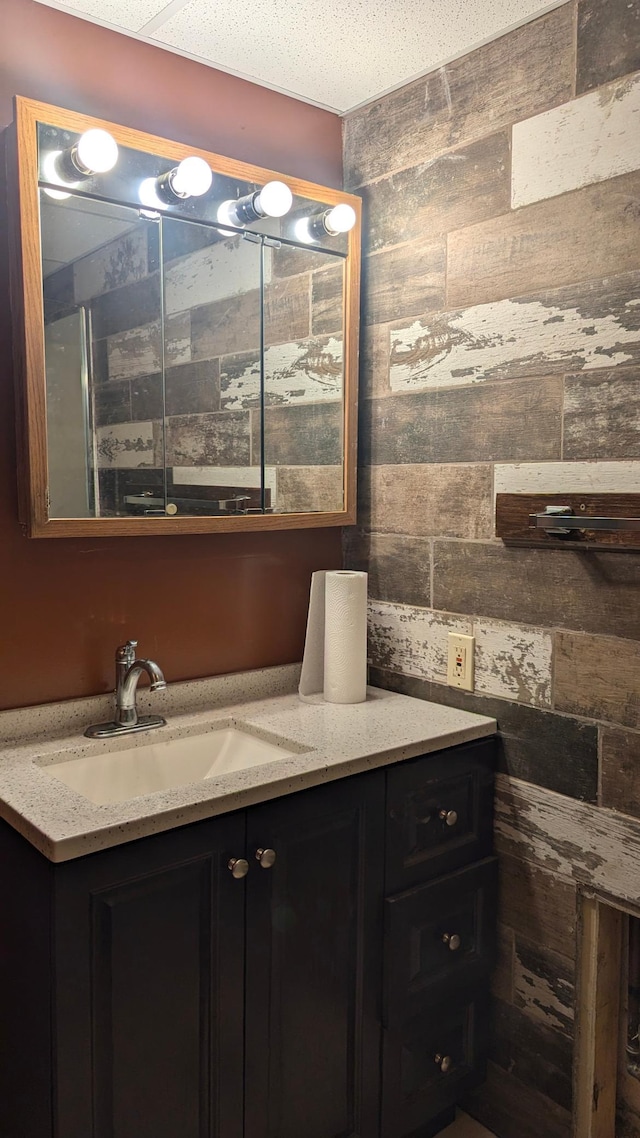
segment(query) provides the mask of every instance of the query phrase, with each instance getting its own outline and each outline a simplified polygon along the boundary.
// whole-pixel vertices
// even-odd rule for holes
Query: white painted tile
[[[489,694],[543,707],[551,705],[552,652],[552,636],[549,632],[528,626],[505,622],[475,620],[473,630],[476,640],[475,663],[475,690],[485,694]]]
[[[514,125],[512,136],[512,204],[514,208],[545,199],[640,168],[640,73],[636,73],[548,111]]]
[[[267,348],[264,354],[265,384],[265,400],[268,405],[287,405],[300,403],[341,400],[343,391],[343,347],[341,338],[332,337],[275,345]],[[221,409],[234,410],[256,405],[259,393],[259,367],[257,359],[247,354],[247,365],[241,372],[236,365],[235,358],[231,356],[231,370],[227,371],[224,356],[221,362],[220,382],[221,390]]]
[[[521,375],[544,374],[545,370],[585,371],[627,363],[638,356],[640,345],[637,314],[640,298],[631,294],[618,313],[605,310],[598,296],[593,299],[593,312],[588,296],[580,304],[563,289],[548,293],[548,299],[526,298],[493,302],[422,318],[405,327],[391,329],[390,386],[393,391],[466,385],[503,377],[515,378]]]
[[[258,246],[243,240],[235,239],[198,250],[170,263],[166,270],[164,279],[166,313],[172,314],[215,301],[245,294],[260,287],[260,250]]]
[[[640,461],[587,461],[564,462],[559,461],[542,463],[497,464],[494,468],[494,493],[581,493],[640,493]]]
[[[369,653],[376,665],[421,678],[446,682],[448,646],[448,632],[471,633],[472,620],[416,607],[373,601],[369,605]]]
[[[110,380],[135,378],[155,373],[160,370],[161,358],[160,325],[155,322],[108,337],[107,341],[108,375]],[[179,358],[176,362],[182,362]]]
[[[96,440],[99,468],[132,468],[154,465],[154,424],[151,420],[142,422],[117,424],[98,428],[96,432]]]
[[[181,467],[173,466],[173,480],[175,485],[230,485],[251,488],[260,488],[261,482],[260,467]],[[265,485],[275,496],[276,488],[276,467],[265,467]]]

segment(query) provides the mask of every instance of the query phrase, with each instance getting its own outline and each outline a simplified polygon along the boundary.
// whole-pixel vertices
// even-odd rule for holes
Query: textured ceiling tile
[[[188,0],[187,4],[154,31],[154,38],[167,45],[203,57],[214,64],[338,110],[342,112],[455,56],[550,7],[539,0],[429,0],[388,0],[384,5],[375,0],[331,0],[319,6],[315,0],[253,0],[251,6],[229,3],[222,5],[206,0]]]
[[[85,16],[110,24],[128,31],[139,31],[167,5],[167,0],[64,0],[60,3],[54,2],[51,6],[67,10],[79,16]],[[39,0],[47,4],[49,0]]]

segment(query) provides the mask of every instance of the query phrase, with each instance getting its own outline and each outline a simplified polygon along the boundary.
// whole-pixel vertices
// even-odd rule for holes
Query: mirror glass
[[[122,147],[116,170],[59,188],[50,176],[51,156],[66,150],[78,137],[54,127],[39,126],[41,172],[40,223],[44,299],[49,493],[50,518],[202,516],[331,512],[344,509],[344,336],[346,237],[320,239],[311,246],[299,224],[317,204],[296,196],[287,218],[264,218],[240,230],[220,227],[219,202],[259,188],[214,174],[213,193],[153,209],[134,200],[142,182],[176,163]]]

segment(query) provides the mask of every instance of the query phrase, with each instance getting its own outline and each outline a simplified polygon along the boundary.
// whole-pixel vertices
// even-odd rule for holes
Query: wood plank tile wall
[[[360,439],[360,528],[345,534],[346,562],[370,573],[370,645],[375,683],[417,696],[496,716],[501,734],[502,785],[518,787],[513,808],[527,810],[527,794],[553,802],[580,800],[593,817],[615,810],[640,819],[640,556],[508,549],[494,538],[493,501],[497,490],[640,491],[640,0],[571,0],[563,6],[346,117],[345,166],[348,187],[364,196],[365,238]],[[501,956],[494,980],[495,1008],[490,1081],[469,1108],[503,1138],[566,1138],[570,1133],[576,890],[581,871],[560,874],[539,857],[523,829],[502,843]],[[477,688],[472,696],[445,686],[447,631],[475,632]],[[640,1138],[640,1119],[620,1096],[620,1134]]]

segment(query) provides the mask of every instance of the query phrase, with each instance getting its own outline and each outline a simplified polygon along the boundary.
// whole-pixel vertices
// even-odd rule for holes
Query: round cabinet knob
[[[451,810],[441,809],[438,816],[448,827],[452,827],[456,825],[458,820],[458,816],[456,810]]]
[[[461,937],[457,934],[444,933],[442,937],[443,943],[453,952],[457,951],[461,945]]]
[[[255,857],[262,868],[269,869],[276,863],[276,851],[270,848],[258,848],[255,853]]]
[[[450,1056],[446,1055],[436,1054],[434,1060],[441,1072],[445,1073],[449,1072],[452,1066],[452,1060]]]
[[[242,879],[249,873],[249,864],[247,860],[242,858],[231,858],[228,863],[228,868],[235,879]]]

